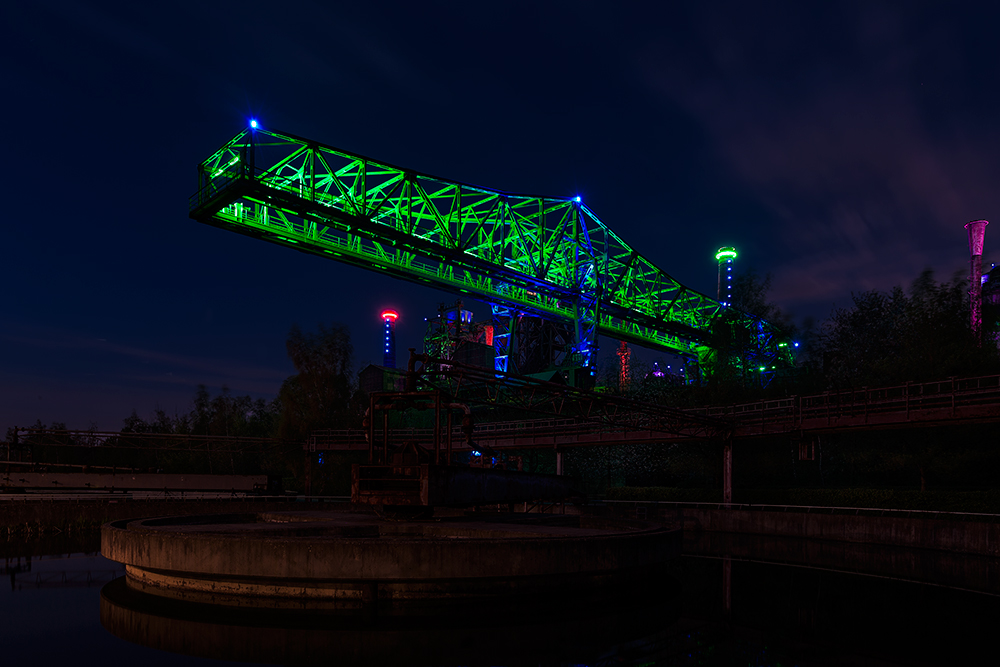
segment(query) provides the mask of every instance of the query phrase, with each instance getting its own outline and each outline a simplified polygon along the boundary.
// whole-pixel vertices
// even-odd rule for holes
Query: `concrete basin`
[[[102,555],[126,566],[127,584],[135,590],[174,599],[242,607],[360,609],[383,613],[431,603],[490,599],[498,601],[557,595],[562,601],[575,595],[591,597],[603,591],[614,594],[638,590],[658,573],[665,561],[680,554],[681,530],[650,523],[593,517],[528,514],[487,515],[412,522],[383,522],[370,515],[341,512],[273,512],[260,514],[216,515],[127,520],[106,524],[102,530]]]

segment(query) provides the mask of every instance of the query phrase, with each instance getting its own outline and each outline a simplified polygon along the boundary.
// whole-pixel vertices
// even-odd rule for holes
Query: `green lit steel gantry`
[[[495,316],[523,313],[571,326],[574,364],[591,366],[599,334],[696,358],[710,353],[711,327],[723,308],[720,303],[679,283],[622,240],[577,198],[557,198],[512,194],[437,178],[380,162],[289,134],[248,127],[198,166],[198,191],[189,199],[190,216],[198,221],[329,258],[486,301],[492,305]],[[494,339],[498,370],[506,370],[508,337],[499,330]],[[748,320],[747,324],[774,341],[773,329]]]

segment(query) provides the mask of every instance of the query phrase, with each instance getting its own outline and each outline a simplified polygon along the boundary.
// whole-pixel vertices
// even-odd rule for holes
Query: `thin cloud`
[[[287,369],[250,365],[239,360],[206,358],[190,356],[110,342],[105,339],[82,336],[74,332],[49,329],[35,327],[15,333],[0,334],[0,341],[6,344],[56,350],[76,351],[89,355],[105,354],[123,359],[155,364],[166,369],[161,376],[146,376],[146,380],[158,377],[160,382],[177,383],[176,377],[191,377],[190,384],[228,384],[242,387],[252,385],[261,393],[274,392],[280,384],[290,374]],[[188,372],[174,376],[167,374],[182,369]]]
[[[907,284],[926,267],[933,267],[945,278],[967,258],[962,224],[971,219],[994,216],[1000,208],[1000,198],[993,184],[1000,178],[1000,139],[989,127],[981,127],[958,106],[951,106],[943,118],[928,113],[921,94],[916,57],[921,47],[889,13],[861,13],[856,17],[854,46],[825,67],[816,62],[815,75],[790,86],[788,81],[766,79],[770,72],[754,60],[754,44],[741,43],[729,30],[708,37],[715,60],[711,70],[663,65],[654,53],[643,58],[648,86],[670,103],[681,106],[703,125],[718,155],[736,179],[768,209],[780,228],[773,233],[783,252],[776,253],[781,263],[773,267],[776,299],[787,306],[845,302],[852,291]],[[938,35],[947,46],[949,34]]]

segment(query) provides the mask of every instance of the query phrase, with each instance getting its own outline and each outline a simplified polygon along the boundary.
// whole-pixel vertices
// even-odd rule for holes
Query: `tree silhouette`
[[[296,324],[291,328],[286,343],[287,352],[299,374],[285,380],[279,393],[281,412],[280,433],[285,438],[304,438],[313,430],[321,428],[347,428],[359,424],[359,412],[354,396],[354,384],[352,375],[353,349],[348,328],[338,323],[328,327],[321,325],[316,333],[304,333]]]
[[[962,375],[988,374],[997,371],[997,349],[991,345],[978,346],[970,327],[967,282],[958,274],[949,282],[935,282],[932,270],[927,269],[913,282],[908,293],[898,286],[885,293],[873,290],[852,295],[853,307],[836,309],[824,326],[822,341],[825,376],[832,386],[872,386],[910,381],[923,381]]]

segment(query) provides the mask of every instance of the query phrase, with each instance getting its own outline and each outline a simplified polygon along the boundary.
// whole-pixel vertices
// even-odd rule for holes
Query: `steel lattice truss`
[[[576,338],[573,349],[578,364],[590,366],[598,334],[689,355],[704,352],[711,325],[722,307],[718,302],[679,283],[622,240],[577,199],[516,195],[428,176],[290,135],[261,129],[243,131],[199,165],[199,190],[188,202],[192,219],[329,258],[488,301],[500,312],[520,312],[572,323]],[[506,350],[497,350],[497,357],[506,359]]]

